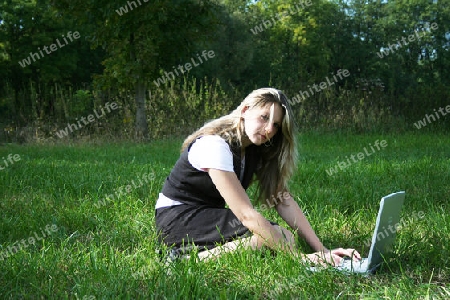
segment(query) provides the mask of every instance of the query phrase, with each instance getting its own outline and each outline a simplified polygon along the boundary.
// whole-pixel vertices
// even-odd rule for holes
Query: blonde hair
[[[276,195],[279,191],[288,191],[288,181],[293,174],[296,168],[297,156],[296,133],[296,128],[292,112],[286,96],[279,90],[272,88],[262,88],[253,91],[244,99],[238,107],[229,114],[208,122],[202,127],[186,138],[182,146],[182,152],[196,139],[201,136],[208,135],[219,135],[231,145],[242,146],[242,138],[245,136],[244,123],[241,113],[244,108],[264,107],[269,104],[278,103],[283,109],[283,117],[281,128],[272,139],[270,146],[261,145],[260,148],[262,160],[262,165],[256,172],[256,176],[258,180],[257,190],[258,192],[257,201],[262,202],[266,199],[271,200],[271,196]]]

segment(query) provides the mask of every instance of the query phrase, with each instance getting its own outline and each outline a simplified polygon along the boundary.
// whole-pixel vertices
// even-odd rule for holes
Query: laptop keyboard
[[[341,265],[336,268],[338,269],[345,270],[353,272],[366,272],[367,270],[368,264],[368,260],[367,258],[363,258],[359,261],[354,261],[349,258],[345,258],[344,260],[343,258]]]

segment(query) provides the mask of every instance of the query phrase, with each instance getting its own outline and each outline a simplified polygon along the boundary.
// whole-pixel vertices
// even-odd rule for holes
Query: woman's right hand
[[[358,262],[361,258],[360,254],[354,249],[348,249],[339,248],[331,250],[316,252],[311,254],[307,254],[306,257],[307,262],[309,262],[315,265],[319,265],[327,267],[328,266],[339,266],[344,258],[344,257],[348,257]]]

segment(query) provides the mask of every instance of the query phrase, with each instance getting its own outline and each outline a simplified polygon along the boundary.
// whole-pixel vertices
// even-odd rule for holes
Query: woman
[[[183,144],[180,158],[167,178],[156,204],[156,225],[161,241],[178,252],[186,253],[194,246],[199,248],[199,259],[210,258],[241,247],[258,249],[263,246],[289,252],[303,260],[324,265],[339,265],[343,257],[347,256],[357,260],[361,259],[359,253],[353,249],[326,249],[316,235],[300,208],[288,191],[288,181],[294,172],[297,156],[293,116],[286,97],[282,92],[273,88],[261,88],[250,93],[237,108],[231,113],[208,123],[188,137]],[[291,228],[310,245],[315,252],[307,255],[299,253],[296,248],[294,235],[288,230],[266,220],[253,206],[246,192],[253,179],[257,180],[258,201],[271,204]],[[277,195],[284,195],[282,201],[276,201]]]

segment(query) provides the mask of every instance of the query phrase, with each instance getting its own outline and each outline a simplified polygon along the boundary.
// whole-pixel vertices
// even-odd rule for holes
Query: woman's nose
[[[269,135],[274,131],[274,125],[272,124],[267,124],[265,128],[266,134]]]

